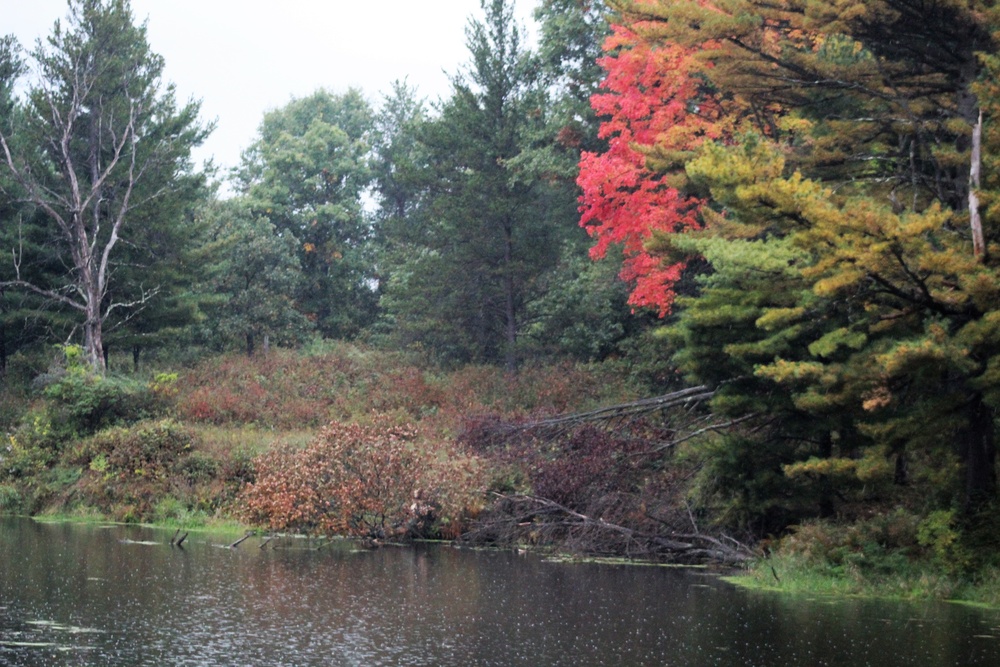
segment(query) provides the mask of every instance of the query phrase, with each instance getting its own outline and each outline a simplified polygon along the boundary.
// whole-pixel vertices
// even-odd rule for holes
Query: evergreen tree
[[[531,281],[553,262],[558,249],[554,230],[538,211],[537,183],[518,174],[510,165],[522,152],[530,128],[539,121],[544,104],[533,59],[523,46],[510,1],[492,0],[483,3],[484,22],[471,21],[466,33],[471,59],[469,69],[453,78],[453,95],[442,103],[439,117],[423,125],[420,138],[433,171],[422,218],[410,230],[406,256],[390,277],[383,302],[402,342],[419,341],[432,347],[437,354],[461,361],[501,361],[509,368],[515,368],[523,307]]]
[[[313,323],[296,308],[294,296],[305,277],[300,267],[297,250],[298,243],[292,235],[280,233],[266,218],[254,215],[247,203],[237,199],[212,202],[205,211],[209,243],[201,250],[209,264],[205,283],[200,289],[211,297],[203,307],[208,314],[202,325],[209,339],[222,347],[235,340],[240,342],[248,356],[252,356],[259,345],[267,346],[271,343],[282,345],[301,343],[314,329]]]

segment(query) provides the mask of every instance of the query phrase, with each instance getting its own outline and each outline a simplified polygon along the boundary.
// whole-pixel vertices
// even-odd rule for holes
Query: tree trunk
[[[977,191],[981,185],[982,138],[983,124],[983,116],[981,108],[978,114],[978,119],[974,127],[972,138],[970,175],[968,203],[974,255],[981,260],[985,262],[987,251],[979,208],[980,206]]]
[[[993,411],[983,400],[983,396],[977,393],[968,406],[968,425],[960,435],[962,439],[960,443],[962,457],[965,469],[966,495],[965,502],[967,511],[973,511],[997,497],[995,427]]]
[[[84,351],[87,361],[95,372],[103,372],[105,368],[103,342],[102,318],[100,311],[100,298],[94,296],[95,289],[91,289],[85,309],[84,338]]]
[[[255,338],[253,332],[247,332],[246,337],[246,355],[251,358],[254,354],[255,348]]]

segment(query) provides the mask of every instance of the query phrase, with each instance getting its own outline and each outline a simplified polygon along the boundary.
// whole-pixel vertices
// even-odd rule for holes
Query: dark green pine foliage
[[[522,177],[510,166],[543,114],[544,96],[538,84],[536,64],[524,46],[508,0],[491,0],[483,3],[484,21],[471,21],[466,33],[471,60],[466,70],[454,77],[452,96],[442,102],[438,117],[422,126],[420,137],[433,173],[420,219],[407,232],[408,242],[401,264],[392,269],[383,302],[400,343],[422,345],[439,357],[457,361],[500,362],[513,369],[517,363],[517,346],[525,301],[533,281],[552,263],[558,250],[557,233],[539,207],[539,182]]]
[[[162,258],[156,239],[163,238],[169,246],[192,237],[180,229],[186,220],[179,212],[200,194],[204,176],[195,171],[190,158],[191,149],[201,143],[209,131],[198,122],[199,105],[194,101],[178,107],[172,86],[162,81],[163,59],[150,50],[144,25],[136,25],[127,0],[71,0],[66,23],[57,22],[51,35],[29,54],[33,64],[23,111],[10,116],[15,122],[3,131],[5,171],[19,188],[21,201],[32,206],[34,245],[62,267],[58,274],[47,274],[43,280],[23,272],[5,285],[32,293],[74,313],[89,364],[103,368],[104,326],[155,302],[168,273],[157,272]],[[15,266],[27,267],[28,256],[15,254]]]
[[[20,249],[22,270],[30,273],[31,280],[40,284],[50,285],[44,275],[47,271],[58,271],[59,266],[49,266],[43,246],[45,240],[31,208],[24,206],[24,192],[10,175],[5,172],[0,174],[0,246],[5,254],[11,250]],[[38,340],[52,324],[53,314],[42,309],[44,302],[35,295],[7,287],[0,287],[0,378],[6,373],[9,357]],[[0,131],[9,136],[13,127],[19,122],[13,117],[22,111],[15,103],[13,84],[23,72],[24,65],[13,37],[0,38]],[[0,282],[16,279],[16,267],[4,260],[0,265]]]

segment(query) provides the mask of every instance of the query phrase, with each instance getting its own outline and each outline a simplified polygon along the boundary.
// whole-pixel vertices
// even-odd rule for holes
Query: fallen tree
[[[729,535],[701,531],[686,498],[698,465],[672,456],[677,445],[705,435],[730,429],[751,417],[720,420],[704,407],[713,391],[701,385],[657,397],[576,413],[515,422],[492,418],[471,419],[461,440],[493,464],[496,475],[491,504],[460,538],[466,543],[515,548],[534,545],[587,556],[620,556],[683,564],[715,563],[735,566],[753,557],[752,549]]]
[[[647,532],[589,516],[549,499],[525,494],[508,495],[496,494],[497,503],[461,540],[471,543],[490,543],[496,545],[553,544],[589,555],[606,556],[620,556],[682,564],[714,563],[739,566],[756,556],[751,548],[726,535],[717,537],[699,532],[679,533],[668,529],[662,532]]]

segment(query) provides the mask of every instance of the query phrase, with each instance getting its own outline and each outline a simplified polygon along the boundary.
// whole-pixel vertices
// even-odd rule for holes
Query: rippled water
[[[800,666],[1000,666],[1000,613],[944,604],[913,604],[850,600],[813,600],[739,590],[702,573],[650,567],[548,563],[529,555],[461,550],[435,545],[356,552],[346,542],[311,551],[301,539],[261,547],[254,537],[234,549],[223,548],[224,538],[193,533],[182,550],[168,545],[172,532],[143,528],[43,524],[21,519],[0,520],[0,665],[480,665],[545,667],[553,665]]]

